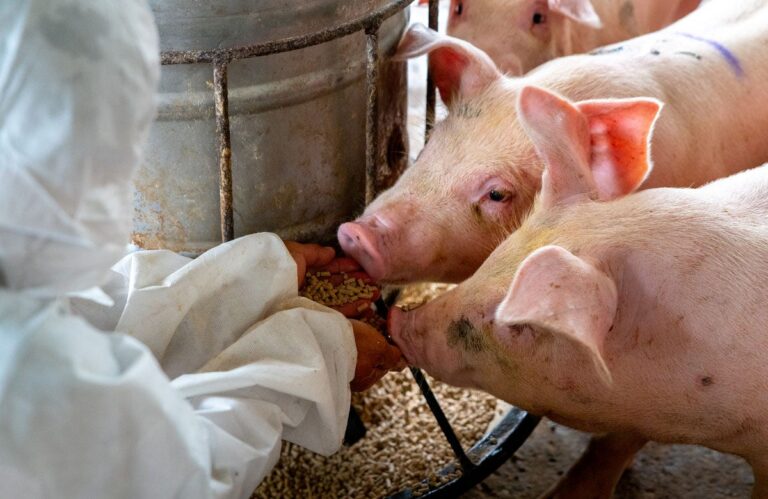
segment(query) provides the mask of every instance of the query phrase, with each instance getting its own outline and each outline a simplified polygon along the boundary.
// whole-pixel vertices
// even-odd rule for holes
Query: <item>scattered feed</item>
[[[427,478],[435,485],[453,479],[460,470],[448,476],[437,476],[438,472],[456,459],[408,371],[388,375],[366,392],[353,395],[352,401],[367,429],[367,436],[350,447],[344,447],[333,456],[323,457],[289,443],[284,443],[280,461],[254,493],[253,499],[292,498],[375,498],[389,495],[409,487],[422,494],[428,487],[419,483]],[[483,393],[448,386],[430,379],[431,386],[462,443],[467,448],[481,438],[495,414],[498,402],[495,398]],[[406,303],[421,302],[433,297],[449,287],[445,285],[420,285],[407,288],[402,296]]]

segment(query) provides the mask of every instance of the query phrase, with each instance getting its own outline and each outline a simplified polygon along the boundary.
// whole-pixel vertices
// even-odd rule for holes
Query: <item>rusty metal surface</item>
[[[272,231],[287,239],[331,242],[338,224],[353,217],[365,205],[366,197],[391,184],[406,165],[405,127],[406,105],[405,63],[390,63],[385,56],[393,51],[407,21],[407,12],[398,13],[396,6],[406,6],[410,1],[371,0],[354,2],[347,0],[316,0],[283,7],[278,0],[241,0],[221,6],[199,5],[191,0],[153,0],[156,7],[164,5],[164,16],[173,14],[173,4],[186,3],[193,15],[174,24],[160,17],[161,46],[167,51],[168,47],[220,46],[224,41],[237,48],[240,40],[266,48],[262,39],[299,30],[274,20],[267,31],[257,29],[264,16],[247,16],[241,21],[228,9],[267,6],[293,19],[303,9],[312,34],[282,37],[274,46],[281,50],[332,35],[337,38],[321,45],[278,54],[239,60],[241,56],[253,55],[242,48],[182,52],[220,55],[228,70],[228,110],[231,144],[222,146],[222,128],[209,64],[163,65],[159,113],[149,138],[147,155],[135,179],[136,186],[133,242],[144,248],[166,248],[195,256],[225,239],[259,231]],[[375,125],[368,130],[367,37],[364,32],[342,35],[351,25],[373,28],[381,23],[381,30],[377,32],[380,57],[376,66]],[[331,29],[315,29],[335,16],[347,20]],[[226,14],[226,26],[216,27],[216,16]],[[366,130],[376,139],[372,147],[366,147]],[[225,172],[229,160],[231,173]]]
[[[427,76],[426,112],[425,119],[425,144],[429,139],[435,120],[436,90],[434,80],[431,69],[428,69]],[[439,23],[438,15],[439,13],[439,0],[429,0],[428,6],[429,10],[428,25],[430,29],[437,31]]]
[[[222,242],[234,240],[233,203],[232,174],[231,163],[231,148],[228,103],[227,62],[222,60],[216,60],[213,65],[213,78],[216,124],[216,131],[218,139],[219,189],[220,204],[221,234]]]
[[[248,46],[216,49],[179,51],[175,50],[164,51],[161,55],[161,63],[165,65],[176,64],[209,63],[215,60],[224,60],[228,61],[268,55],[295,50],[317,45],[360,31],[376,31],[383,21],[401,11],[414,0],[396,0],[367,14],[332,27],[308,34],[277,40],[272,40],[262,43]]]
[[[375,25],[366,29],[366,140],[366,162],[365,199],[366,204],[371,203],[376,195],[377,167],[378,159],[378,83],[378,68],[379,64],[378,43],[378,34],[379,26]]]

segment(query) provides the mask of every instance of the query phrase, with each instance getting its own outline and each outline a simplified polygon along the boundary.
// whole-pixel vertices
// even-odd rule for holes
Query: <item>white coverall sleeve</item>
[[[281,241],[272,234],[259,234],[221,245],[193,261],[168,252],[142,252],[128,257],[115,268],[128,271],[124,278],[129,283],[118,330],[131,335],[101,333],[82,318],[65,315],[63,307],[0,291],[0,497],[108,497],[145,498],[247,497],[279,458],[280,436],[325,455],[336,451],[342,442],[350,399],[349,387],[357,357],[350,323],[336,312],[296,296],[296,266]],[[161,368],[164,362],[180,374],[189,366],[194,366],[171,382]]]

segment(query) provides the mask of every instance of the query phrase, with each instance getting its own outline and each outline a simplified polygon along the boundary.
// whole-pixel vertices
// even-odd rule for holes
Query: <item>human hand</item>
[[[400,351],[396,346],[389,344],[381,333],[368,324],[355,320],[350,320],[353,327],[357,352],[357,361],[354,378],[351,383],[351,391],[363,391],[369,388],[389,371],[404,369],[406,363]]]
[[[321,246],[317,244],[304,244],[292,241],[284,241],[284,243],[297,265],[297,275],[299,289],[303,286],[307,270],[317,267],[322,267],[331,263],[335,256],[335,252],[334,248]]]
[[[350,302],[339,305],[327,304],[332,308],[340,312],[348,318],[360,318],[371,311],[371,304],[377,300],[381,294],[380,290],[375,284],[370,276],[362,270],[362,267],[353,259],[346,257],[340,257],[335,259],[323,266],[311,269],[316,275],[318,279],[329,282],[335,288],[343,287],[344,281],[351,278],[358,282],[362,282],[370,296],[360,297]]]

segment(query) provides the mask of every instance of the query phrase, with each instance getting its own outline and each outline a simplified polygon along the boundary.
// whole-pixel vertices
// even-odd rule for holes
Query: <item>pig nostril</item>
[[[349,227],[342,227],[338,235],[339,241],[342,246],[347,251],[359,252],[363,254],[368,254],[364,245],[360,233]]]

